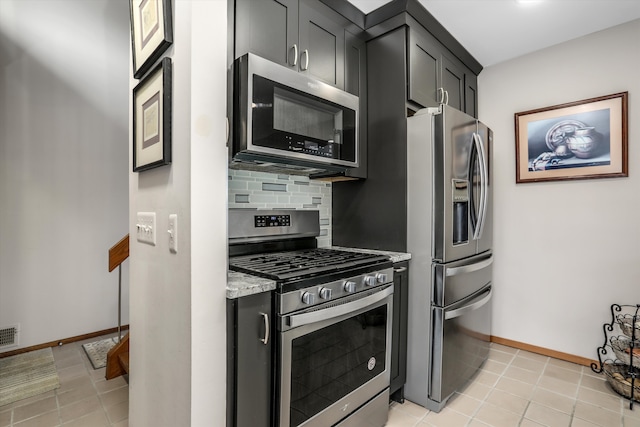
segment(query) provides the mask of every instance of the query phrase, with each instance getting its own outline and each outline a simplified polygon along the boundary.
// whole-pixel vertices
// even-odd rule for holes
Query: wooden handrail
[[[128,234],[119,241],[119,242],[109,249],[109,272],[113,271],[117,267],[129,257],[129,234]]]

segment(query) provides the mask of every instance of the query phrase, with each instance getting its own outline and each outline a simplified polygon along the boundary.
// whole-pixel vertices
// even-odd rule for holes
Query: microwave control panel
[[[301,141],[295,140],[290,136],[288,136],[288,150],[293,152],[297,152],[311,155],[330,158],[334,158],[334,144],[330,142],[323,144],[319,142],[306,140]]]

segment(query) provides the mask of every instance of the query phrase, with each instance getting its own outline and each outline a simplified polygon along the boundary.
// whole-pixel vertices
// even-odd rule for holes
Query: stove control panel
[[[291,313],[295,311],[335,301],[342,297],[350,296],[380,286],[384,285],[393,281],[393,268],[388,268],[383,270],[374,271],[354,276],[348,276],[342,279],[310,286],[302,289],[294,290],[277,295],[278,301],[277,311],[281,314]]]
[[[291,226],[291,215],[256,215],[254,218],[255,228],[269,227],[276,227]]]

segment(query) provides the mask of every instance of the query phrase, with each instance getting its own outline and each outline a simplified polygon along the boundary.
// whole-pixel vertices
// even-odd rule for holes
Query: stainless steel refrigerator
[[[421,110],[407,120],[408,141],[407,234],[407,250],[412,254],[409,284],[409,306],[406,398],[433,411],[440,411],[455,391],[462,388],[488,357],[491,328],[492,268],[492,232],[493,226],[491,172],[492,131],[473,117],[446,105]]]

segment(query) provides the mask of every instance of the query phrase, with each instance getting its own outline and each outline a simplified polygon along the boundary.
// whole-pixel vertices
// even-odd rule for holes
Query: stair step
[[[129,352],[127,352],[119,355],[118,359],[119,359],[120,364],[124,370],[128,375],[129,371]]]

